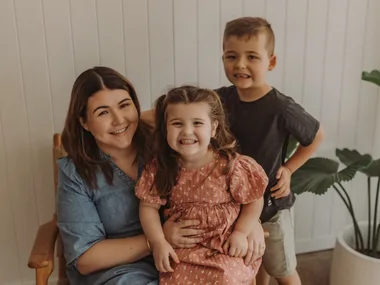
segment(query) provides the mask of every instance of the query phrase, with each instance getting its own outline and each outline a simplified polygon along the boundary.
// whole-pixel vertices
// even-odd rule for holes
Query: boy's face
[[[249,38],[243,37],[239,38],[235,36],[230,36],[224,41],[223,62],[226,75],[229,81],[239,89],[261,88],[267,84],[266,79],[266,74],[268,70],[271,70],[275,67],[276,59],[275,55],[269,56],[266,46],[266,36],[263,32],[258,35]]]

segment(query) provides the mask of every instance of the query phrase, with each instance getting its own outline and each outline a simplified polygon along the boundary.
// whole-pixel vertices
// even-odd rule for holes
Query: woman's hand
[[[264,233],[263,227],[259,221],[255,221],[254,224],[252,231],[248,236],[247,238],[248,244],[248,250],[246,255],[244,259],[245,263],[247,266],[252,265],[254,261],[261,257],[264,254],[265,250],[265,237],[268,236],[268,233]]]
[[[174,272],[174,271],[170,264],[170,258],[172,258],[175,263],[179,263],[180,262],[177,255],[172,247],[166,240],[164,240],[154,243],[152,243],[152,250],[155,263],[155,265],[158,271],[163,272]]]
[[[188,227],[200,225],[198,220],[191,220],[177,221],[178,218],[180,218],[180,213],[176,213],[169,218],[165,223],[163,227],[164,234],[166,239],[170,244],[174,248],[190,248],[203,241],[203,238],[197,236],[205,232],[204,230],[196,229],[192,229]]]

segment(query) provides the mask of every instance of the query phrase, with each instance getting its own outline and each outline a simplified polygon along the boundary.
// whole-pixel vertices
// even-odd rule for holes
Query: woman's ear
[[[82,127],[87,131],[88,131],[88,129],[87,125],[84,121],[83,118],[80,118],[79,120]]]
[[[215,137],[217,128],[218,128],[219,123],[216,119],[212,124],[211,135],[212,138]]]

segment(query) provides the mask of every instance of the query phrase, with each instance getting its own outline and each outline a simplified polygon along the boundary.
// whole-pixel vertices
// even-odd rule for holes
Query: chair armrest
[[[54,252],[55,244],[57,237],[58,233],[58,229],[55,217],[54,219],[49,222],[44,224],[39,227],[34,243],[29,259],[28,263],[28,267],[35,269],[45,267],[54,263]]]

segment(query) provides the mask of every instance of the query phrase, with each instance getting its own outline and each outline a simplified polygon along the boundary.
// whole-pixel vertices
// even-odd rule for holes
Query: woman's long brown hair
[[[156,171],[155,183],[158,193],[161,197],[166,197],[170,194],[178,179],[179,173],[178,155],[175,151],[171,149],[167,142],[166,113],[168,105],[182,103],[186,104],[204,102],[208,104],[210,108],[210,115],[211,122],[218,121],[218,125],[215,136],[211,140],[210,145],[214,152],[227,158],[228,162],[224,171],[225,175],[229,170],[231,166],[231,161],[236,155],[236,141],[229,131],[227,126],[223,107],[218,95],[213,90],[200,88],[192,86],[184,86],[171,89],[167,94],[159,97],[156,102],[155,120],[156,124],[154,135],[154,149],[157,173]]]
[[[106,67],[95,67],[85,71],[78,76],[73,86],[71,96],[69,107],[62,136],[62,143],[68,155],[72,160],[75,165],[77,170],[84,181],[93,189],[98,188],[96,176],[96,173],[100,168],[109,184],[112,184],[113,177],[113,173],[111,165],[100,158],[100,151],[94,138],[90,132],[84,130],[80,122],[81,118],[85,123],[88,99],[97,92],[106,88],[111,90],[120,89],[124,90],[128,92],[137,110],[140,119],[140,106],[135,89],[131,83],[122,75],[113,69]],[[151,133],[151,129],[147,124],[140,120],[132,142],[136,148],[139,156],[146,158],[151,147],[147,138]]]

